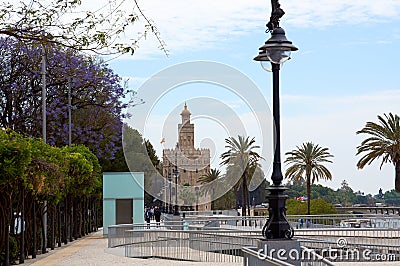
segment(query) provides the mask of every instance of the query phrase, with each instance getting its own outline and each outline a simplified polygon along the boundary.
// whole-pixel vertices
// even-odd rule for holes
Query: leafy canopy
[[[378,116],[379,123],[371,122],[367,122],[364,128],[358,131],[357,134],[366,134],[370,136],[361,142],[361,145],[357,147],[357,155],[364,154],[358,162],[357,167],[361,169],[366,165],[371,164],[376,159],[382,157],[382,161],[380,167],[385,163],[389,162],[394,164],[400,161],[400,116],[390,113],[383,116]]]
[[[0,4],[0,35],[10,36],[26,44],[56,44],[60,46],[82,51],[90,51],[99,54],[134,53],[138,46],[140,40],[145,38],[148,33],[154,34],[160,44],[160,49],[167,53],[165,46],[156,27],[152,21],[145,16],[138,5],[136,0],[132,2],[124,0],[98,2],[75,0],[22,0],[12,4],[4,0]],[[132,36],[128,33],[139,32],[132,28],[139,18],[144,18],[145,23],[138,36]],[[90,6],[90,3],[95,3],[96,6]],[[89,5],[84,7],[83,2]],[[135,25],[141,27],[142,23]]]

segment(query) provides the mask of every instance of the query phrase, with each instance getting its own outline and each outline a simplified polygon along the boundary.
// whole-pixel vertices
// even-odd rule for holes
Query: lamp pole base
[[[294,230],[290,225],[286,217],[286,200],[289,196],[282,194],[287,188],[283,186],[270,186],[269,190],[270,194],[268,195],[269,205],[269,217],[267,221],[262,230],[262,234],[265,239],[291,239],[294,234]]]

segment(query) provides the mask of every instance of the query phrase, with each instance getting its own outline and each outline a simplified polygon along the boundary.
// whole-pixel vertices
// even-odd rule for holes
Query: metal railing
[[[243,266],[276,266],[293,266],[293,264],[288,263],[284,261],[280,260],[277,259],[267,255],[263,256],[260,256],[260,254],[257,249],[257,247],[242,247],[243,255]]]
[[[324,266],[322,265],[334,266],[335,264],[326,258],[317,253],[316,251],[303,246],[301,246],[301,265]]]
[[[332,215],[288,215],[287,218],[293,228],[299,229],[304,228],[326,228],[349,227],[358,227],[356,226],[375,228],[391,228],[395,229],[400,228],[400,217],[396,215],[354,214],[334,214]],[[219,224],[218,226],[226,228],[233,227],[243,227],[255,229],[262,228],[265,222],[268,217],[264,216],[228,216],[224,217],[218,216],[211,216],[207,217],[201,216],[185,216],[184,220],[193,225],[200,227],[209,223],[212,221]],[[298,222],[302,219],[303,223]]]
[[[261,237],[261,229],[264,223],[259,223],[264,217],[246,217],[247,224],[253,222],[252,226],[241,226],[244,217],[235,217],[227,219],[206,220],[196,219],[176,221],[170,221],[167,226],[161,222],[160,226],[155,223],[147,224],[130,224],[109,226],[108,247],[125,247],[125,256],[134,257],[155,257],[185,260],[219,262],[243,262],[243,247],[256,246]],[[366,258],[359,256],[349,260],[364,261],[382,255],[390,256],[388,260],[400,261],[400,229],[354,228],[330,227],[318,228],[311,228],[295,229],[295,235],[301,246],[314,254],[321,255],[321,259],[303,260],[302,265],[330,265],[329,262],[325,263],[322,257],[328,258],[333,261],[345,261],[350,259],[347,256],[337,256],[346,252],[360,252],[369,251],[370,256]],[[325,251],[333,250],[333,257]],[[206,226],[212,221],[213,227]],[[340,238],[342,243],[337,242]]]
[[[334,261],[372,261],[370,260],[380,261],[384,260],[389,261],[400,261],[400,229],[386,229],[364,228],[341,228],[335,229],[331,228],[329,229],[308,229],[296,230],[296,238],[300,241],[301,245],[314,250],[325,257],[327,257]]]
[[[144,258],[154,257],[190,261],[217,262],[242,262],[243,260],[241,248],[244,246],[255,246],[259,238],[259,232],[246,232],[214,230],[204,231],[163,230],[163,229],[157,230],[129,230],[125,232],[125,242],[123,245],[125,248],[125,256],[129,257]]]

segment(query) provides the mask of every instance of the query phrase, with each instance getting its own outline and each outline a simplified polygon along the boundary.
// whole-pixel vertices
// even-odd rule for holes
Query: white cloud
[[[144,14],[153,21],[159,30],[162,39],[168,44],[168,48],[172,54],[180,52],[210,48],[214,48],[223,41],[237,35],[242,35],[252,31],[260,31],[269,19],[271,11],[271,5],[269,1],[261,0],[248,1],[236,0],[225,1],[219,0],[192,0],[188,1],[178,0],[167,1],[159,0],[146,1],[142,0],[137,2]],[[282,19],[282,24],[293,27],[306,28],[314,28],[330,26],[337,24],[347,24],[374,23],[391,20],[397,20],[400,16],[400,1],[392,0],[355,0],[351,1],[345,0],[321,0],[317,1],[311,0],[288,0],[279,2],[286,13]],[[83,14],[86,10],[102,12],[106,14],[115,9],[129,13],[133,11],[139,13],[133,1],[111,0],[88,0],[83,2],[77,13],[70,14],[62,19],[72,19],[78,14]],[[140,42],[135,60],[147,58],[152,58],[155,54],[162,55],[161,51],[157,48],[159,44],[154,35],[150,34]],[[135,39],[140,35],[146,22],[142,17],[133,27],[128,27],[125,36],[126,40]]]
[[[145,14],[153,19],[172,54],[184,50],[196,50],[214,47],[222,41],[232,36],[260,30],[269,18],[270,14],[270,3],[263,0],[249,1],[232,0],[228,1],[205,0],[199,1],[193,0],[189,2],[177,0],[172,0],[167,2],[159,0],[139,2]],[[283,9],[286,13],[281,22],[286,25],[304,28],[314,28],[330,26],[341,23],[347,24],[374,23],[396,19],[400,16],[400,1],[382,0],[378,2],[373,0],[358,0],[353,1],[343,0],[322,0],[318,1],[310,0],[301,1],[295,0],[280,1]],[[154,54],[154,47],[142,47],[138,54]]]
[[[192,0],[188,1],[178,0],[167,1],[159,0],[146,1],[142,0],[137,2],[143,12],[157,27],[171,54],[175,54],[182,51],[196,51],[202,49],[215,48],[224,41],[238,35],[242,35],[254,31],[261,31],[271,15],[271,5],[269,1],[261,0],[248,1],[236,0],[225,1],[219,0]],[[341,24],[375,23],[393,20],[397,20],[400,16],[400,1],[392,0],[355,0],[351,1],[345,0],[321,0],[317,1],[311,0],[286,0],[280,2],[281,6],[286,13],[282,19],[282,24],[292,27],[305,28],[318,28]],[[96,1],[84,1],[80,9],[94,11],[102,7],[101,12],[108,12],[119,6],[119,2],[124,2],[119,9],[128,12],[134,11],[138,12],[132,1],[117,1],[102,0]],[[149,59],[163,54],[158,48],[159,44],[154,35],[150,34],[145,39],[141,41],[134,60],[143,59]],[[124,38],[129,39],[138,37],[138,32],[142,32],[143,26],[146,22],[142,17],[133,27],[129,27]]]

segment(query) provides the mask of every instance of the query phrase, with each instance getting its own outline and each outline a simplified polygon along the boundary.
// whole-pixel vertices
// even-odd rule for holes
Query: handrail
[[[327,227],[323,229],[324,232],[331,231],[359,231],[357,232],[366,231],[377,231],[377,229],[380,231],[400,231],[400,228],[367,228],[363,227],[359,228],[349,227],[335,227],[331,228]],[[109,225],[108,228],[119,228],[130,227],[132,228],[137,227],[141,227],[146,228],[147,224],[121,224],[117,225]],[[233,231],[231,228],[216,229],[221,227],[219,227],[208,227],[206,231],[219,231],[224,232]],[[295,231],[302,232],[303,232],[321,231],[321,228],[302,228],[300,229],[295,229]],[[251,232],[260,231],[261,233],[261,229],[247,229],[240,228],[240,230],[234,230],[234,231],[241,232]],[[165,227],[165,225],[160,225],[158,231],[161,230],[171,231],[172,229],[171,230],[167,229],[162,229],[160,228]],[[151,227],[156,229],[156,225],[152,224]],[[174,227],[174,225],[168,225],[169,228],[171,226]],[[128,229],[131,230],[135,230],[133,229]],[[212,230],[208,230],[209,229],[214,229]],[[189,227],[191,227],[190,224]],[[181,227],[183,226],[178,226]],[[148,230],[150,229],[145,229]],[[176,230],[179,231],[181,230]]]
[[[301,249],[311,254],[315,257],[318,258],[319,261],[321,261],[330,266],[335,266],[335,264],[334,264],[330,261],[317,253],[313,250],[303,246],[300,246]]]
[[[259,259],[259,260],[271,262],[269,263],[279,266],[293,266],[293,264],[288,263],[264,254],[262,258],[260,258],[259,253],[251,249],[256,247],[242,247],[241,249],[243,252],[256,257]]]

